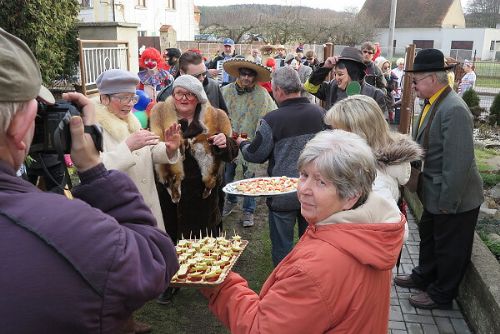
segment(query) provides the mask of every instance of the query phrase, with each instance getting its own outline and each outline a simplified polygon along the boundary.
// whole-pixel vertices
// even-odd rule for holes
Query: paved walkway
[[[412,293],[420,291],[415,289],[402,288],[394,285],[391,290],[391,307],[388,333],[395,334],[400,334],[405,333],[412,334],[421,333],[425,334],[452,333],[463,334],[468,333],[472,333],[467,324],[461,311],[454,300],[453,310],[425,310],[417,309],[409,304],[408,298]],[[407,274],[411,273],[412,268],[418,264],[419,248],[419,239],[418,228],[413,215],[409,212],[408,219],[410,232],[409,237],[403,249],[399,274]],[[396,268],[393,273],[396,274]]]

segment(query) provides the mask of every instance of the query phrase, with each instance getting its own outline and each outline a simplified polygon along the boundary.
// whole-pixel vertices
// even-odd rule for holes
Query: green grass
[[[475,149],[475,154],[477,166],[480,174],[483,179],[484,187],[487,188],[494,186],[500,182],[500,171],[497,167],[492,165],[488,163],[488,160],[500,154],[500,153],[494,150],[488,149]]]
[[[182,288],[174,298],[172,304],[165,306],[160,305],[153,301],[148,303],[135,314],[137,319],[152,325],[154,334],[164,334],[169,333],[184,334],[200,333],[209,334],[230,333],[212,314],[208,308],[208,301],[194,288]],[[223,219],[224,230],[231,236],[235,230],[244,240],[249,240],[249,244],[238,261],[233,270],[248,280],[250,286],[254,291],[259,292],[263,284],[273,269],[271,257],[271,243],[269,237],[267,210],[264,199],[258,198],[255,216],[255,226],[250,228],[243,228],[239,222],[240,213],[239,209]]]
[[[478,75],[476,82],[476,86],[479,87],[485,87],[496,88],[500,88],[500,77],[496,78],[488,77],[479,77]]]

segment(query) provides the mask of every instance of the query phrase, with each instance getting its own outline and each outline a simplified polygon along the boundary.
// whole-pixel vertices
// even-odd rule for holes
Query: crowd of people
[[[98,102],[76,92],[62,95],[81,109],[81,115],[66,119],[71,137],[71,157],[82,183],[71,190],[75,199],[42,191],[16,174],[27,159],[34,136],[39,104],[53,105],[56,101],[42,83],[39,65],[26,43],[0,28],[0,213],[3,273],[0,277],[0,290],[4,299],[1,307],[6,332],[97,333],[146,333],[151,327],[133,320],[132,313],[150,299],[167,305],[178,291],[168,286],[179,266],[174,245],[179,239],[192,235],[217,237],[224,228],[222,218],[234,213],[239,197],[223,195],[222,186],[233,181],[241,168],[243,178],[254,178],[257,164],[268,163],[267,175],[299,178],[297,192],[267,197],[268,219],[274,269],[257,295],[244,278],[232,271],[218,287],[201,289],[211,311],[234,333],[387,333],[392,284],[421,290],[408,298],[413,306],[424,309],[450,309],[471,256],[474,229],[483,197],[481,180],[474,160],[471,113],[461,97],[448,86],[448,66],[441,51],[427,48],[418,52],[412,68],[405,68],[403,59],[398,59],[394,70],[375,43],[365,42],[360,48],[346,47],[337,55],[320,62],[313,51],[305,51],[301,44],[292,52],[280,45],[253,49],[247,57],[236,55],[233,39],[223,39],[223,53],[207,60],[199,50],[167,49],[163,55],[149,47],[142,51],[139,74],[119,69],[107,70],[97,77]],[[419,226],[421,258],[411,274],[393,277],[392,272],[408,234],[404,201],[400,190],[405,184],[417,193],[425,209]],[[401,97],[403,75],[425,104],[410,136],[390,131],[396,103]],[[243,195],[240,223],[249,228],[255,224],[256,198]],[[145,128],[134,115],[134,106],[139,100],[138,90],[147,94],[148,123]],[[460,93],[473,86],[475,78],[464,64],[465,73]],[[101,130],[97,140],[88,133],[97,123]],[[297,224],[299,241],[294,243]]]

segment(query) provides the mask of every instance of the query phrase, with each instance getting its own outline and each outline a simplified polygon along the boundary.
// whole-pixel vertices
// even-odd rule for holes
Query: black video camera
[[[35,128],[34,137],[30,149],[30,154],[37,153],[56,153],[60,155],[69,154],[71,149],[71,137],[69,123],[72,116],[80,116],[82,111],[74,105],[64,100],[58,100],[55,104],[50,105],[39,102],[37,114],[35,121]],[[98,151],[102,151],[102,133],[100,128],[95,124],[90,126],[85,126],[85,132],[90,134],[93,140],[95,146]]]

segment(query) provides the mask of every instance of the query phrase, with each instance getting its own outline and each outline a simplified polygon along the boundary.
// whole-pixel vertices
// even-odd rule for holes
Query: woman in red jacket
[[[230,273],[225,281],[215,289],[202,289],[202,293],[209,298],[209,306],[213,313],[234,333],[387,333],[390,301],[391,271],[396,262],[403,240],[405,218],[388,201],[372,192],[371,188],[376,174],[376,162],[370,147],[358,135],[340,130],[322,131],[306,145],[298,161],[300,176],[298,191],[302,214],[310,225],[296,246],[275,269],[265,283],[259,295],[250,289],[246,280],[235,273]]]

